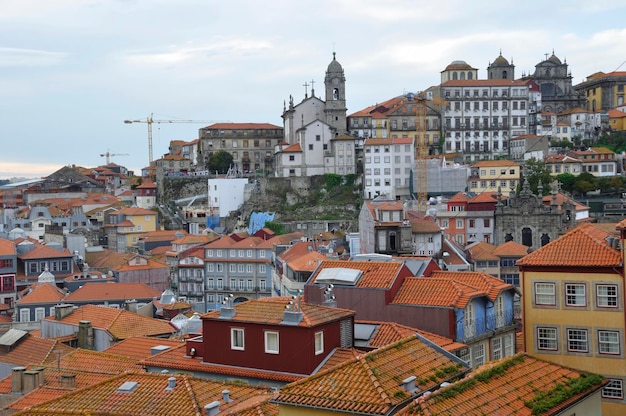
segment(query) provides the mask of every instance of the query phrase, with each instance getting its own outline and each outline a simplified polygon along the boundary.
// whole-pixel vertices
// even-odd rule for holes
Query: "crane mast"
[[[152,126],[154,123],[159,124],[187,123],[196,123],[201,124],[208,123],[231,122],[226,120],[165,120],[153,119],[153,113],[148,117],[144,120],[140,119],[128,120],[124,120],[124,124],[142,123],[146,123],[148,128],[148,146],[149,166],[152,166],[153,162],[153,149],[152,130]]]

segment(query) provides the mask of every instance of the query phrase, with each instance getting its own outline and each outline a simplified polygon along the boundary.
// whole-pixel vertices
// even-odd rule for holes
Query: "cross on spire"
[[[310,81],[311,89],[311,93],[313,97],[314,95],[314,85],[315,81],[313,80]]]
[[[303,85],[305,88],[305,98],[308,97],[308,87],[309,85],[306,81]]]

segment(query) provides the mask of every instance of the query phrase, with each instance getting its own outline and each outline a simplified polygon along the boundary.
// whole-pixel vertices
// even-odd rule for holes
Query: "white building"
[[[410,188],[411,172],[415,167],[415,143],[413,138],[369,138],[364,141],[364,199],[372,199],[384,194],[387,199],[399,200],[410,198]]]
[[[236,211],[242,205],[245,200],[245,189],[248,184],[248,178],[214,178],[208,180],[208,193],[207,198],[211,213],[217,213],[220,218],[227,217],[232,211]]]

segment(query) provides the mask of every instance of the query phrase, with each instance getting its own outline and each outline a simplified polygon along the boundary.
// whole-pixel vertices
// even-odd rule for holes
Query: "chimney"
[[[73,305],[69,304],[59,304],[57,305],[56,305],[54,310],[55,314],[55,320],[61,320],[65,317],[69,315],[73,310]]]
[[[61,377],[61,386],[66,388],[70,388],[72,389],[76,388],[76,379],[75,374],[62,374]]]
[[[231,307],[227,307],[223,306],[220,310],[220,319],[229,319],[233,318],[236,314],[236,310],[235,309]]]
[[[22,390],[24,394],[25,394],[39,387],[39,375],[40,371],[28,370],[23,372],[23,379]]]
[[[92,325],[90,321],[81,320],[79,321],[78,338],[78,344],[79,348],[88,349],[93,349],[93,342],[94,338]]]
[[[138,308],[137,305],[137,300],[135,299],[128,299],[130,300],[126,300],[124,304],[124,309],[130,312],[137,313]]]
[[[168,380],[168,385],[166,388],[166,390],[174,390],[176,386],[177,382],[175,377],[169,377]]]
[[[156,345],[158,346],[151,347],[150,350],[150,355],[155,355],[165,351],[169,349],[171,347],[162,345]]]
[[[204,406],[205,414],[208,416],[213,416],[217,415],[220,412],[219,407],[220,403],[219,401],[215,401],[213,402],[208,404]]]
[[[223,390],[222,392],[222,396],[223,400],[225,403],[229,403],[233,401],[232,400],[230,397],[230,391],[228,390]]]
[[[21,393],[23,389],[23,373],[24,373],[26,369],[27,368],[22,366],[12,367],[12,393]]]

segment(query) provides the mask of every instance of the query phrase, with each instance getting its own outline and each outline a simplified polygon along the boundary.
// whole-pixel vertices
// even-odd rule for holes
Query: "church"
[[[325,99],[316,96],[314,86],[315,82],[305,83],[305,97],[300,103],[295,104],[292,95],[283,108],[284,139],[275,149],[275,176],[280,177],[303,176],[315,176],[329,173],[343,175],[356,173],[355,142],[353,137],[347,134],[346,82],[343,68],[333,52],[333,58],[327,68],[324,80]],[[312,88],[309,96],[308,86]]]

